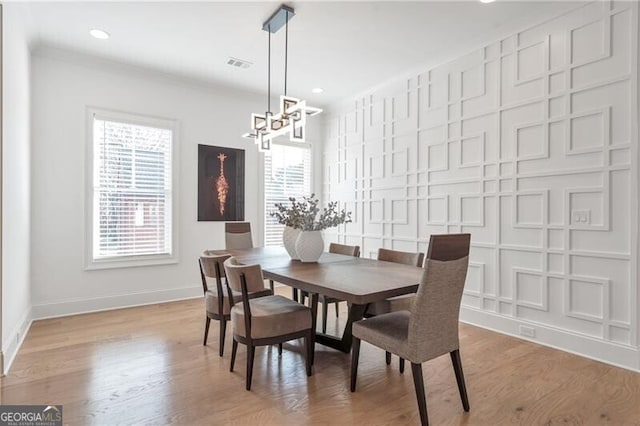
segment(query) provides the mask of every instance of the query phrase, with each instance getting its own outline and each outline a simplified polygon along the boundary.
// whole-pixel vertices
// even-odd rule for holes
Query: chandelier
[[[288,22],[295,14],[293,8],[282,4],[263,25],[262,29],[268,33],[268,74],[267,97],[267,111],[263,114],[251,113],[251,132],[245,133],[242,137],[253,139],[258,146],[259,151],[269,153],[272,139],[289,134],[289,139],[294,142],[305,142],[305,136],[306,118],[320,113],[323,109],[308,106],[305,100],[298,99],[287,95],[288,36]],[[271,35],[285,26],[284,94],[280,96],[279,111],[274,114],[271,110]]]

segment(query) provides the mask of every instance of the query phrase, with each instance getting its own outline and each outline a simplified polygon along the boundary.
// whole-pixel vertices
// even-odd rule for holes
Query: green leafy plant
[[[305,203],[299,202],[293,197],[289,197],[290,207],[282,203],[274,203],[277,210],[270,213],[271,217],[275,217],[278,223],[297,229],[301,229],[302,226],[303,216],[306,209]]]
[[[338,212],[338,201],[330,202],[321,211],[319,205],[319,200],[315,198],[315,194],[312,194],[308,197],[303,197],[303,201],[298,201],[293,197],[289,197],[290,206],[280,203],[274,204],[277,210],[271,213],[271,216],[276,218],[280,224],[304,231],[319,231],[346,223],[351,223],[351,212],[347,212],[343,209]]]

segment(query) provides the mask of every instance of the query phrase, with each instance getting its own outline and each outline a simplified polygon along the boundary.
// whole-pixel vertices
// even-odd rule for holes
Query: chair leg
[[[336,302],[335,304],[335,308],[336,318],[340,317],[339,316],[339,302]]]
[[[387,351],[386,353],[385,351],[385,360],[387,365],[390,365],[391,363],[391,353]]]
[[[232,352],[230,366],[230,372],[233,372],[236,356],[238,346],[238,342],[234,339],[233,338],[232,347]]]
[[[400,358],[399,361],[399,370],[401,374],[404,373],[405,366],[405,362],[404,358]]]
[[[313,347],[314,346],[313,339],[313,332],[314,331],[310,330],[305,338],[306,356],[306,372],[309,377],[312,375],[312,369]]]
[[[204,337],[203,344],[204,345],[206,346],[208,337],[209,328],[211,319],[207,316],[206,318],[205,325]]]
[[[459,391],[463,407],[467,413],[470,409],[465,383],[462,366],[459,350],[455,350],[450,353],[455,373]]]
[[[255,346],[251,345],[247,345],[247,360],[246,383],[246,390],[249,391],[251,387],[253,368],[255,353]]]
[[[281,356],[282,354],[283,347],[282,343],[279,343],[278,346],[278,355]]]
[[[298,294],[298,289],[296,288],[292,288],[292,299],[297,302],[299,301]]]
[[[322,332],[325,333],[326,333],[327,324],[328,308],[328,304],[323,302],[322,305]]]
[[[423,376],[421,364],[417,363],[411,363],[413,376],[414,384],[416,395],[420,416],[421,424],[424,426],[428,426],[428,418],[426,402],[425,389],[423,380]]]
[[[273,295],[274,293],[275,295],[274,290],[274,282],[273,280],[269,280],[269,283],[270,289]]]
[[[219,320],[220,325],[219,340],[219,356],[223,357],[226,332],[226,320],[222,317],[220,321]]]
[[[361,341],[359,338],[353,337],[352,346],[352,351],[351,374],[351,381],[350,388],[351,392],[355,392],[356,387],[357,373],[359,359],[360,345]]]

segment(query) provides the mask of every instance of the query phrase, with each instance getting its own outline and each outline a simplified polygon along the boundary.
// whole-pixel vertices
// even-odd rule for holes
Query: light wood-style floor
[[[218,324],[212,323],[208,347],[202,345],[204,318],[202,300],[184,301],[34,322],[10,372],[1,382],[1,404],[63,404],[65,424],[193,424],[355,425],[419,424],[410,368],[400,375],[396,356],[390,366],[385,365],[384,352],[366,344],[362,345],[357,392],[349,392],[350,355],[317,346],[313,377],[306,378],[300,342],[286,343],[284,355],[279,359],[276,346],[257,349],[252,391],[244,391],[245,347],[240,345],[235,373],[229,373],[230,332],[223,359],[218,356]],[[632,372],[467,325],[461,324],[461,351],[471,406],[469,414],[462,410],[449,357],[445,356],[424,364],[429,416],[434,425],[640,425],[640,375]],[[346,307],[343,303],[340,321],[336,324],[330,308],[330,329],[336,332],[344,323]]]

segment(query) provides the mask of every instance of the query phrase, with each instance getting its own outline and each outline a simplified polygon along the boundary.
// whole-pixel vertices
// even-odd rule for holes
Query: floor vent
[[[228,61],[227,59],[227,64],[236,67],[245,69],[250,67],[252,64],[251,62],[236,58],[232,57],[229,57]]]

